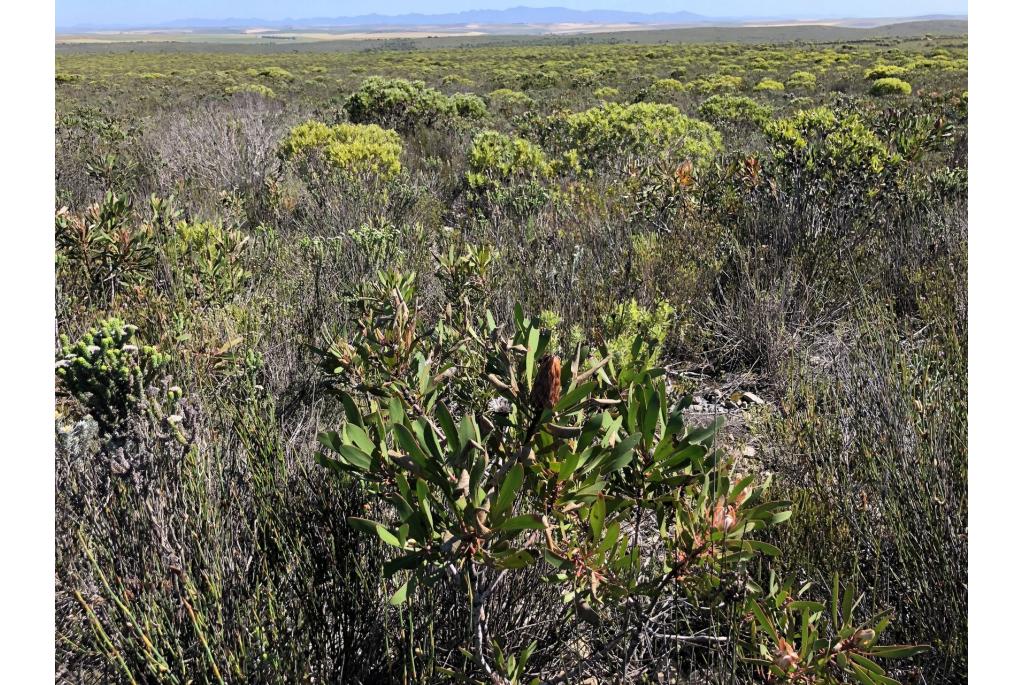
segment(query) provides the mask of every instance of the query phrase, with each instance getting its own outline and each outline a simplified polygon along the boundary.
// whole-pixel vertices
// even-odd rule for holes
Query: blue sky
[[[150,0],[146,2],[135,0],[56,0],[56,22],[59,27],[80,24],[131,23],[142,24],[189,18],[224,18],[233,17],[275,19],[323,16],[351,16],[376,12],[386,14],[451,12],[472,9],[494,9],[515,6],[566,7],[578,9],[620,9],[634,11],[689,11],[708,16],[780,16],[796,18],[871,16],[909,16],[934,13],[964,14],[967,10],[967,0],[774,0],[770,2],[755,0],[418,0],[294,0],[290,2],[275,0]]]

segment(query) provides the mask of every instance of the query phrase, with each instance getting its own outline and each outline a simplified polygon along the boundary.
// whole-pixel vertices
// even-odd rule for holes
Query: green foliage
[[[753,534],[787,517],[785,502],[767,501],[767,490],[751,477],[733,480],[730,465],[711,448],[716,428],[687,428],[680,408],[668,399],[661,369],[647,369],[635,354],[628,366],[617,368],[611,352],[580,348],[565,366],[548,352],[551,335],[517,310],[514,331],[506,335],[494,325],[491,313],[471,314],[464,299],[427,330],[418,329],[414,278],[388,274],[361,299],[365,313],[357,339],[328,351],[323,359],[347,413],[342,428],[318,436],[326,451],[317,459],[343,481],[355,478],[381,501],[378,518],[349,518],[354,529],[394,548],[383,570],[395,587],[390,603],[402,606],[423,589],[453,581],[463,586],[473,607],[470,654],[483,673],[509,664],[499,644],[486,644],[481,630],[488,617],[480,598],[490,592],[481,579],[485,569],[520,575],[533,566],[561,590],[569,613],[600,624],[633,597],[659,598],[668,586],[695,599],[711,591],[731,569],[775,548],[757,542]],[[641,556],[628,526],[640,516],[658,521],[655,545]],[[373,386],[366,383],[369,368],[381,375]],[[463,394],[471,384],[476,394]]]
[[[753,89],[755,91],[785,91],[785,85],[779,81],[768,78],[764,78],[755,85]]]
[[[806,71],[797,71],[792,73],[785,83],[787,89],[794,90],[798,90],[813,91],[817,86],[817,79],[814,74]]]
[[[673,307],[667,302],[661,301],[654,309],[641,306],[634,299],[617,306],[607,314],[603,322],[607,337],[607,347],[617,368],[645,368],[654,366],[659,363],[663,345],[670,330],[675,313]],[[638,341],[642,341],[638,347],[633,345]]]
[[[395,131],[384,129],[374,124],[339,124],[332,126],[316,121],[310,121],[293,128],[282,143],[282,152],[287,159],[301,159],[314,150],[320,152],[333,167],[344,174],[356,175],[369,173],[384,179],[393,178],[401,172],[402,140]]]
[[[897,78],[905,75],[910,71],[907,68],[894,65],[879,64],[864,71],[864,78],[867,80],[876,80],[886,78]]]
[[[456,93],[451,97],[451,101],[458,116],[471,120],[479,120],[487,117],[487,108],[486,104],[482,98],[472,93]]]
[[[853,587],[841,587],[838,574],[834,575],[831,598],[828,605],[807,598],[812,586],[809,582],[798,588],[793,577],[780,582],[772,573],[765,589],[755,586],[755,595],[749,599],[747,611],[750,629],[749,644],[740,648],[741,658],[761,677],[777,679],[781,682],[829,685],[857,682],[867,685],[885,685],[896,682],[886,675],[886,670],[878,663],[879,659],[903,659],[930,651],[928,647],[916,645],[880,645],[879,640],[893,618],[889,612],[878,612],[863,622],[856,622],[853,615],[864,596],[855,597]]]
[[[510,116],[531,110],[535,107],[536,103],[531,97],[520,91],[502,88],[490,92],[487,97],[490,103],[492,108],[506,116]]]
[[[760,126],[766,123],[771,117],[771,108],[745,96],[725,95],[713,95],[702,103],[698,111],[701,117],[718,126],[728,123],[753,124]]]
[[[229,86],[225,89],[225,94],[246,93],[254,93],[269,98],[276,98],[276,93],[269,87],[262,84],[245,84]]]
[[[712,126],[684,115],[673,105],[638,103],[626,106],[615,103],[605,103],[598,107],[554,119],[554,127],[565,135],[560,144],[566,149],[578,150],[581,164],[588,168],[608,167],[619,168],[632,156],[647,156],[670,160],[690,160],[697,167],[707,165],[721,146],[721,136]]]
[[[872,95],[880,96],[901,95],[910,95],[912,89],[910,84],[898,78],[884,77],[886,78],[879,78],[872,83],[870,90]]]
[[[834,183],[851,180],[855,177],[876,182],[881,173],[899,161],[899,156],[891,153],[884,143],[868,128],[856,113],[840,117],[830,109],[822,107],[810,110],[800,110],[790,118],[773,120],[765,126],[765,131],[777,159],[809,169],[819,169],[822,175]]]
[[[175,282],[182,296],[194,305],[203,304],[221,304],[229,301],[247,282],[251,276],[244,264],[246,251],[250,241],[240,230],[224,228],[221,224],[212,222],[179,222],[165,247],[165,252],[177,275]]]
[[[704,94],[723,92],[730,92],[738,90],[742,87],[743,83],[742,77],[728,74],[718,74],[693,80],[685,85],[685,90],[692,90]]]
[[[261,77],[278,81],[290,81],[294,79],[293,74],[285,69],[277,66],[269,66],[258,68],[250,68],[245,71],[247,75],[255,77]]]
[[[611,100],[619,96],[619,90],[616,88],[608,86],[602,86],[594,90],[594,97],[603,100]]]
[[[551,175],[551,167],[542,150],[530,141],[491,130],[485,130],[475,136],[468,155],[469,169],[466,176],[469,187],[486,205],[528,213],[542,205],[548,199],[544,181]]]
[[[64,390],[79,402],[97,423],[104,434],[109,434],[121,426],[133,410],[146,400],[148,387],[169,361],[169,356],[158,351],[154,347],[140,344],[136,336],[137,328],[117,318],[103,319],[72,343],[66,335],[61,337],[60,356],[56,364],[56,374]],[[176,390],[172,400],[180,396],[180,390]]]
[[[412,81],[404,79],[390,79],[379,77],[370,77],[362,82],[359,88],[346,100],[345,107],[351,121],[361,124],[378,124],[385,128],[407,130],[420,126],[427,126],[451,117],[455,111],[455,106],[450,98],[426,85],[423,81]]]
[[[656,101],[671,99],[675,97],[686,90],[684,84],[672,78],[657,79],[648,87],[645,99]]]

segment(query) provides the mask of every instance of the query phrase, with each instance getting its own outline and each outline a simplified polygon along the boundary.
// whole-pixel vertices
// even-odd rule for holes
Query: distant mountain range
[[[176,29],[249,28],[254,27],[287,29],[380,26],[444,26],[530,24],[679,24],[707,22],[708,18],[687,11],[649,13],[609,10],[576,10],[559,7],[536,8],[532,7],[515,7],[502,10],[470,10],[456,13],[434,14],[413,13],[398,15],[368,14],[358,16],[297,18],[270,20],[258,18],[182,19],[159,23],[151,26],[133,26],[109,24],[92,24],[58,28],[62,30],[94,30],[132,28],[145,29]]]
[[[616,10],[577,10],[560,7],[515,7],[501,10],[471,10],[454,13],[433,14],[413,13],[397,15],[369,14],[341,17],[290,18],[275,20],[256,18],[232,18],[214,19],[188,18],[146,25],[115,23],[95,23],[56,27],[58,33],[137,29],[142,30],[176,30],[191,29],[206,30],[219,29],[238,30],[256,28],[276,30],[330,29],[344,27],[371,27],[376,28],[399,27],[485,26],[534,25],[544,26],[572,24],[587,25],[710,25],[725,26],[761,21],[771,22],[788,21],[788,17],[710,17],[684,11],[648,13]],[[929,15],[915,18],[915,20],[936,19],[966,19],[965,16]],[[853,24],[872,20],[848,20]]]

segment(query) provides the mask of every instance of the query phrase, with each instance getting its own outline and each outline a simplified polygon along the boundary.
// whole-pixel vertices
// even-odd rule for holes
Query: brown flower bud
[[[554,355],[546,355],[539,359],[537,376],[531,394],[531,404],[539,411],[548,408],[552,408],[559,402],[561,391],[561,362],[559,357]]]

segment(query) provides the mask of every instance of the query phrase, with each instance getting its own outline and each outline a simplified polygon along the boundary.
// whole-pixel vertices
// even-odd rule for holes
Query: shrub
[[[246,73],[250,76],[267,78],[273,80],[290,81],[295,78],[292,73],[280,67],[274,66],[267,66],[269,67],[253,68],[246,69]]]
[[[137,328],[117,318],[108,318],[100,321],[73,344],[65,334],[61,336],[61,355],[56,364],[56,373],[63,388],[82,405],[99,426],[102,433],[110,434],[124,422],[132,411],[146,399],[148,386],[156,379],[158,372],[169,362],[169,357],[150,346],[140,345],[136,336]]]
[[[411,81],[404,79],[390,79],[379,77],[369,77],[347,100],[344,106],[352,122],[366,124],[378,124],[383,127],[407,130],[420,126],[427,126],[452,116],[456,109],[451,100],[442,93],[426,86],[423,81]]]
[[[652,309],[641,306],[634,299],[617,306],[604,317],[603,325],[607,338],[607,348],[617,369],[627,366],[654,367],[659,363],[662,347],[670,329],[675,312],[668,302],[660,302]],[[643,342],[642,348],[633,349],[634,342],[640,338]]]
[[[685,86],[680,82],[674,79],[668,78],[655,80],[647,90],[647,98],[652,100],[669,99],[685,91]]]
[[[703,118],[717,125],[728,123],[750,123],[762,125],[771,118],[771,108],[745,96],[727,95],[713,95],[702,103],[698,111]]]
[[[505,88],[497,89],[488,94],[488,99],[492,107],[497,111],[507,116],[509,116],[533,109],[536,105],[535,101],[525,93]]]
[[[57,84],[74,82],[82,80],[82,76],[78,74],[66,72],[57,72],[55,75],[55,81]]]
[[[543,182],[551,173],[551,168],[542,150],[530,141],[510,136],[489,129],[476,135],[468,155],[469,169],[466,180],[473,192],[491,208],[500,207],[528,213],[543,204],[547,197]]]
[[[902,76],[908,73],[908,69],[900,66],[880,64],[864,70],[864,78],[868,80],[876,80],[886,78],[894,78]]]
[[[472,93],[456,93],[451,98],[455,111],[459,116],[466,119],[475,120],[484,119],[487,115],[487,107],[483,99]]]
[[[225,94],[246,93],[253,93],[268,98],[276,98],[276,93],[269,87],[262,84],[244,84],[240,85],[229,86],[225,90]]]
[[[710,125],[685,116],[673,105],[645,103],[638,103],[626,106],[615,103],[605,103],[601,106],[553,120],[556,127],[564,130],[565,139],[562,144],[568,149],[577,149],[581,164],[594,168],[601,166],[620,166],[627,162],[629,156],[648,156],[672,160],[688,159],[698,166],[706,165],[721,147],[721,135]]]
[[[332,127],[317,121],[309,121],[292,129],[281,145],[286,158],[293,159],[301,157],[313,150],[319,151],[333,167],[347,174],[371,173],[385,179],[396,177],[401,171],[400,157],[402,153],[402,140],[395,131],[384,129],[374,124],[338,124]]]
[[[878,78],[873,82],[870,89],[871,94],[877,96],[902,95],[910,95],[912,90],[911,85],[903,80],[896,78],[887,78]]]
[[[175,283],[180,295],[194,306],[202,304],[222,304],[228,302],[252,276],[243,263],[250,238],[239,230],[226,228],[215,222],[182,222],[178,223],[165,248],[166,254],[175,273]]]
[[[792,73],[790,77],[786,82],[786,88],[793,90],[815,90],[817,83],[815,75],[809,72],[803,71],[797,71]]]
[[[779,81],[767,78],[764,78],[754,86],[754,91],[781,91],[785,90],[785,85]]]
[[[741,88],[743,83],[742,77],[733,75],[723,74],[717,74],[710,76],[696,79],[685,85],[685,90],[696,90],[697,92],[707,94],[719,92],[729,92],[737,90]]]
[[[603,100],[611,100],[619,95],[619,90],[616,88],[608,86],[603,86],[596,89],[593,94],[597,98]]]

